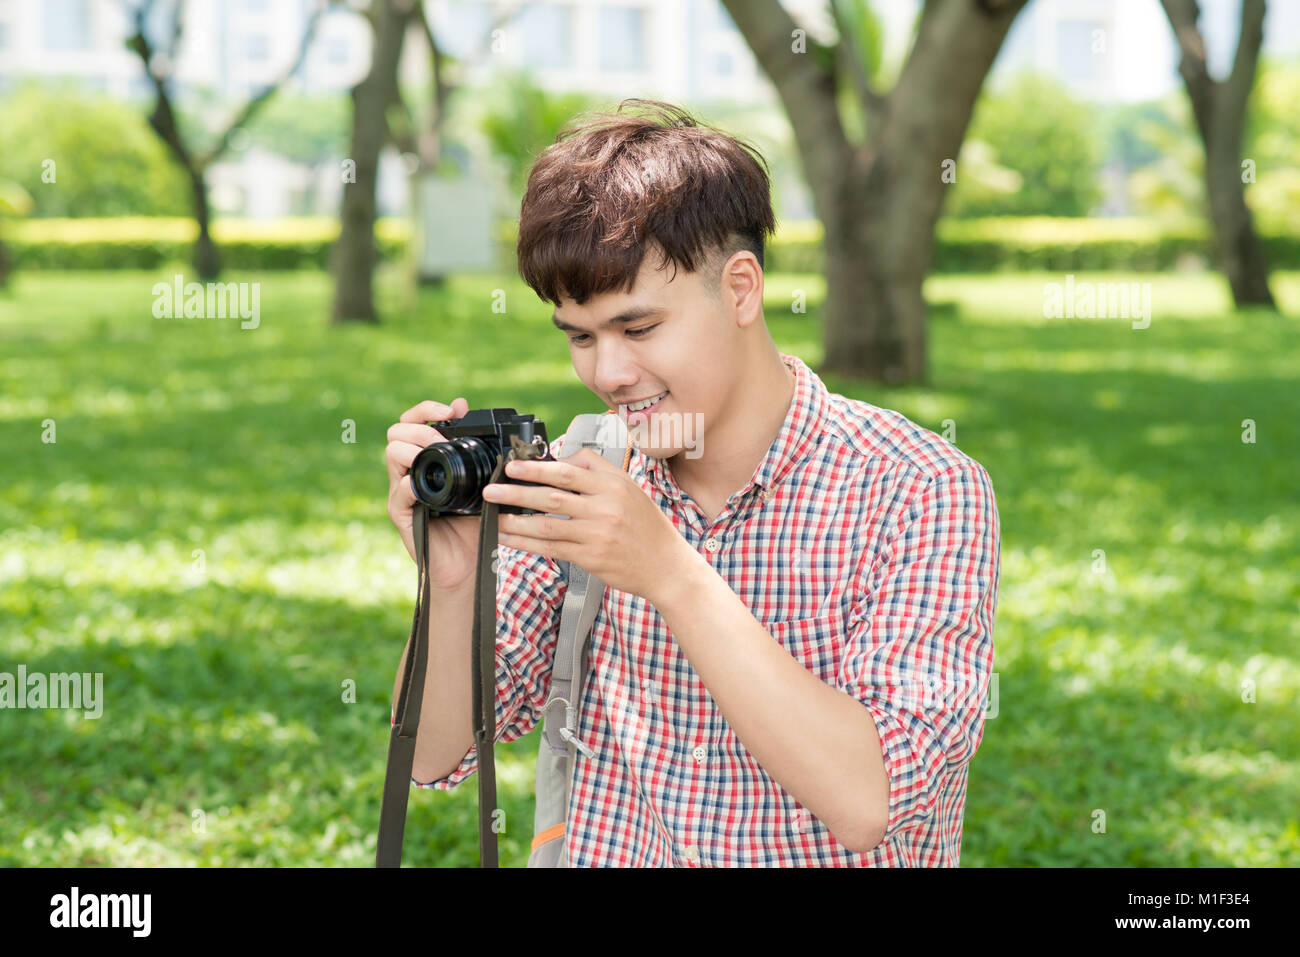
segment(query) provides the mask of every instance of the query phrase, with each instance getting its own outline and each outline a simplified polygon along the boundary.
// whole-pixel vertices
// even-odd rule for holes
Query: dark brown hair
[[[582,114],[560,130],[554,143],[543,150],[531,170],[521,206],[517,245],[518,273],[541,298],[558,306],[562,296],[583,304],[592,296],[615,290],[631,291],[647,250],[658,247],[662,269],[670,262],[689,272],[704,272],[706,290],[717,298],[717,276],[726,260],[740,249],[752,252],[762,268],[765,238],[776,231],[766,162],[755,148],[693,118],[686,110],[657,100],[624,99],[613,113]],[[640,116],[624,112],[630,106],[650,108],[650,115]]]

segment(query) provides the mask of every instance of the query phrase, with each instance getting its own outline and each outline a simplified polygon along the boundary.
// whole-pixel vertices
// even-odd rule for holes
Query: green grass
[[[0,711],[0,865],[371,865],[394,674],[409,626],[415,572],[386,516],[385,428],[415,400],[466,395],[472,406],[508,405],[540,415],[557,435],[575,413],[594,409],[543,306],[522,283],[463,277],[417,295],[385,275],[380,296],[389,321],[375,329],[326,326],[329,280],[319,273],[226,276],[261,282],[261,328],[241,331],[237,320],[154,319],[151,287],[169,273],[18,274],[0,309],[0,671],[105,673],[103,718],[56,710]],[[900,411],[936,432],[951,418],[957,443],[990,471],[1004,534],[996,633],[999,706],[970,769],[962,865],[1300,865],[1300,664],[1300,509],[1296,478],[1300,341],[1296,320],[1270,313],[1232,314],[1217,276],[1077,276],[1086,279],[1153,281],[1151,328],[1135,331],[1126,320],[1043,320],[1043,284],[1061,275],[933,278],[930,382],[922,388],[882,389],[826,377],[830,389]],[[477,863],[475,779],[452,792],[412,791],[405,860],[414,865]],[[819,277],[768,276],[768,320],[779,346],[816,366],[821,358]],[[503,865],[523,865],[531,836],[535,733],[498,749]],[[1300,274],[1279,274],[1274,282],[1283,310],[1300,314]],[[792,290],[808,290],[810,314],[789,314]],[[507,314],[491,310],[496,286],[506,288]],[[55,419],[57,442],[42,443],[42,420]],[[1256,442],[1242,443],[1242,419],[1255,420]],[[342,442],[343,419],[355,421],[356,443]],[[344,682],[355,681],[356,703],[343,701]]]

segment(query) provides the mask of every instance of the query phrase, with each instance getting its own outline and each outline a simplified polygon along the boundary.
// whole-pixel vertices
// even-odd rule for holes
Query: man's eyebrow
[[[626,323],[650,316],[659,316],[667,312],[667,308],[655,306],[637,306],[629,309],[607,320],[602,327],[607,328],[619,323]],[[566,332],[584,332],[584,330],[559,320],[553,310],[552,321],[557,328]]]

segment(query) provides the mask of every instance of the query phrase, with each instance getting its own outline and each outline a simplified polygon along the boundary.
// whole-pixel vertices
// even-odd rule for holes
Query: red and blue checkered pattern
[[[576,754],[566,830],[569,866],[957,866],[969,763],[982,738],[994,650],[992,634],[1000,567],[1000,533],[992,483],[983,467],[942,438],[893,411],[831,393],[800,358],[780,354],[797,378],[793,402],[779,433],[746,487],[735,493],[712,522],[676,484],[665,462],[634,452],[628,470],[782,646],[822,681],[858,699],[875,720],[890,781],[889,814],[884,840],[868,853],[852,853],[770,776],[741,744],[653,606],[639,596],[609,588],[592,630],[578,735],[596,755]],[[546,699],[565,585],[554,560],[502,546],[499,551],[496,721],[498,741],[512,741],[534,729]],[[450,791],[477,769],[473,746],[450,776],[416,786]]]

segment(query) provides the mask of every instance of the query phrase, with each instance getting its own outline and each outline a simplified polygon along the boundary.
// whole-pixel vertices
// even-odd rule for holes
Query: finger
[[[409,476],[398,483],[395,492],[397,503],[403,509],[412,509],[417,499],[412,482]]]
[[[593,468],[566,459],[561,461],[518,460],[507,463],[505,473],[508,478],[548,485],[582,494],[591,494],[600,490],[603,480]]]
[[[430,400],[424,401],[402,413],[399,420],[403,422],[418,422],[443,421],[447,419],[460,417],[466,414],[468,410],[468,403],[463,397],[459,397],[450,405]]]
[[[620,472],[624,471],[615,465],[603,455],[597,453],[589,448],[583,448],[574,454],[558,461],[570,463],[583,468],[598,470],[614,470]]]
[[[498,532],[507,534],[551,542],[563,542],[576,543],[582,541],[583,530],[581,526],[570,519],[562,519],[552,515],[529,515],[505,514],[498,516]]]
[[[405,422],[398,422],[389,427],[387,434],[388,442],[400,441],[418,445],[422,447],[437,442],[445,441],[445,437],[436,429],[424,424]]]
[[[389,506],[390,517],[396,521],[398,515],[412,509],[416,499],[412,483],[409,477],[396,482],[390,491]]]
[[[535,554],[561,561],[570,560],[570,546],[566,544],[561,544],[551,541],[524,536],[502,533],[498,533],[498,543],[510,548]]]
[[[422,450],[424,446],[403,442],[390,442],[386,449],[385,459],[391,483],[404,476],[408,473],[415,458]]]
[[[550,486],[524,486],[512,483],[490,483],[484,487],[484,499],[499,505],[505,504],[514,505],[551,513],[578,517],[587,515],[588,502],[580,495]]]

